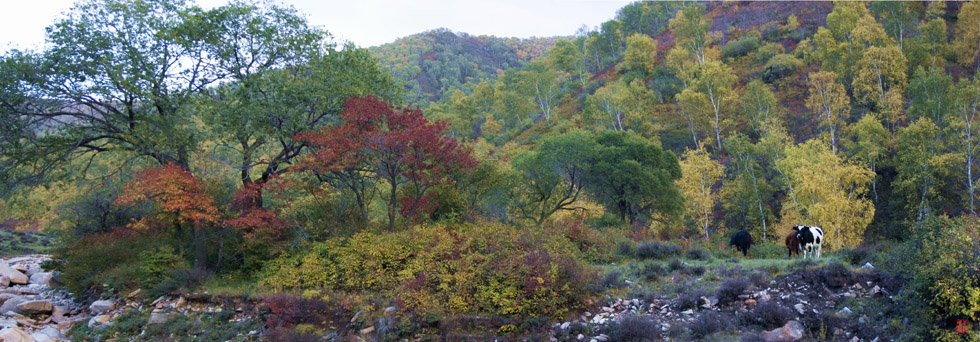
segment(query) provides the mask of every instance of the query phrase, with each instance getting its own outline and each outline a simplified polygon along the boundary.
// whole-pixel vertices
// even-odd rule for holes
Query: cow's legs
[[[816,246],[816,257],[819,258],[821,253],[822,244]]]

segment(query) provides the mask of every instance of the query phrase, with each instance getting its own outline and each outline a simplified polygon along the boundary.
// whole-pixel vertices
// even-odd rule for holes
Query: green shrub
[[[703,249],[698,247],[692,247],[687,251],[685,255],[688,259],[695,260],[710,260],[712,257],[710,253]]]
[[[119,230],[112,232],[95,234],[73,241],[58,249],[54,255],[56,269],[62,272],[60,279],[69,291],[77,294],[84,293],[89,289],[110,290],[120,290],[158,283],[165,277],[166,269],[165,264],[172,263],[179,264],[180,260],[175,260],[170,244],[158,234],[141,233],[129,230]]]
[[[671,244],[658,242],[648,242],[638,247],[636,251],[637,257],[641,259],[656,259],[661,260],[680,255],[682,250],[679,246]]]
[[[787,251],[784,245],[773,242],[765,242],[753,245],[750,251],[752,258],[785,258],[787,255]]]
[[[976,217],[965,217],[954,219],[941,217],[930,219],[924,227],[920,228],[922,233],[909,243],[919,244],[913,270],[913,286],[916,298],[910,298],[910,302],[929,304],[929,316],[934,319],[931,338],[938,341],[957,341],[961,339],[950,322],[955,322],[954,318],[967,319],[973,322],[980,321],[980,263],[980,223]]]
[[[803,62],[792,55],[786,54],[777,54],[767,62],[764,68],[763,75],[763,80],[768,83],[774,83],[776,81],[792,74],[799,68],[803,66]]]
[[[747,55],[749,53],[760,47],[760,38],[753,36],[747,36],[735,41],[730,42],[723,47],[721,52],[724,58],[729,58]]]

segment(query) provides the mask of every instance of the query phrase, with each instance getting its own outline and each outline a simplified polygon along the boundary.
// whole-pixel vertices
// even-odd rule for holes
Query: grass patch
[[[25,232],[17,232],[4,229],[0,229],[0,257],[8,257],[29,254],[50,254],[55,244],[55,239],[51,236],[46,234]]]

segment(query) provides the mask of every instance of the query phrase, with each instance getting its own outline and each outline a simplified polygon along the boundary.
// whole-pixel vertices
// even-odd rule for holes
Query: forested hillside
[[[474,36],[464,33],[455,33],[447,29],[437,29],[398,39],[394,42],[381,45],[370,49],[397,80],[403,82],[407,95],[405,101],[416,103],[426,108],[430,101],[438,101],[452,89],[462,89],[484,79],[495,79],[498,71],[513,68],[518,68],[525,63],[541,56],[551,47],[558,38],[500,38],[489,36]]]
[[[142,302],[206,291],[219,299],[247,297],[256,307],[218,318],[185,310],[176,316],[262,327],[239,340],[523,340],[765,340],[782,332],[810,340],[970,340],[955,330],[963,322],[980,322],[980,193],[980,2],[634,2],[599,26],[555,38],[509,39],[433,30],[367,50],[336,43],[289,6],[237,3],[206,10],[174,0],[141,1],[85,0],[49,28],[46,50],[6,52],[0,62],[0,220],[20,230],[36,229],[58,237],[52,261],[45,264],[79,299],[118,298]],[[140,322],[103,330],[76,324],[73,339],[166,339],[207,329],[179,317],[150,328],[151,310],[138,306],[126,316]],[[822,257],[795,263],[793,258],[799,225],[821,226]],[[733,253],[733,232],[746,230],[754,247],[746,255]]]

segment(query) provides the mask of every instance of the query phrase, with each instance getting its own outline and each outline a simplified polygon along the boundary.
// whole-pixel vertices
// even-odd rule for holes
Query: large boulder
[[[0,276],[6,276],[11,284],[27,284],[29,280],[28,276],[21,272],[9,266],[6,261],[0,260]]]
[[[10,285],[9,278],[3,275],[0,275],[0,288],[7,287]]]
[[[6,328],[0,331],[0,341],[5,342],[35,342],[35,339],[21,329],[15,327],[13,328]]]
[[[798,321],[792,320],[787,322],[784,326],[770,331],[765,331],[762,335],[763,340],[767,342],[790,342],[802,339],[804,330],[802,325]]]
[[[12,311],[17,312],[17,306],[20,304],[28,301],[25,297],[17,296],[12,298],[7,299],[0,307],[0,316],[8,312],[8,311]]]
[[[29,281],[31,284],[35,284],[50,285],[50,281],[52,280],[53,276],[53,272],[38,272],[33,274],[29,277]]]
[[[28,315],[40,314],[44,314],[51,313],[53,309],[53,305],[51,302],[44,300],[31,300],[17,305],[17,309],[22,312]]]
[[[98,300],[89,305],[89,309],[92,313],[96,315],[103,314],[111,310],[114,306],[114,302],[110,300]]]

